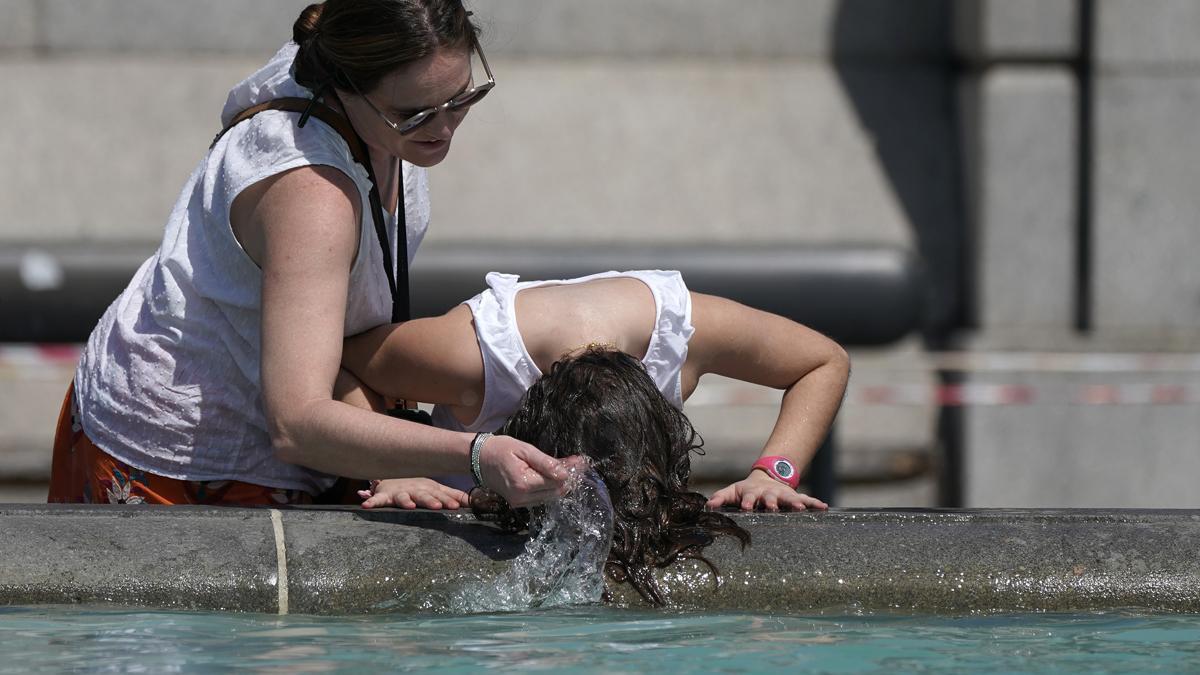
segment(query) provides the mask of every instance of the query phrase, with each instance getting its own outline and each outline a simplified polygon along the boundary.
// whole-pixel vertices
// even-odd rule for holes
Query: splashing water
[[[491,581],[468,584],[451,598],[450,607],[455,612],[480,612],[511,611],[599,602],[604,590],[603,570],[611,545],[613,530],[613,509],[607,489],[596,471],[590,468],[586,473],[574,476],[568,494],[534,512],[530,524],[531,537],[522,553],[513,559],[511,567]]]

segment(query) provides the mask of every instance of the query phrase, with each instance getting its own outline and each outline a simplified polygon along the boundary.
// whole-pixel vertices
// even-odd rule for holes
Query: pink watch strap
[[[790,460],[782,456],[765,456],[757,460],[753,465],[753,469],[761,469],[774,479],[788,485],[795,490],[798,486],[800,481],[799,472]]]

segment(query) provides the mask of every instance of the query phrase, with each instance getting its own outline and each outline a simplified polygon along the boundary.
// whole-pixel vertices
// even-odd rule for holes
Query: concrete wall
[[[939,69],[929,65],[945,40],[943,2],[922,1],[903,11],[886,3],[757,1],[732,14],[724,3],[671,1],[608,3],[530,1],[477,6],[499,86],[463,127],[450,159],[433,172],[436,222],[428,241],[607,242],[619,241],[804,242],[869,242],[913,246],[915,226],[905,203],[915,201],[944,228],[955,221],[953,193],[929,183],[913,194],[898,194],[878,155],[881,132],[860,118],[862,106],[829,59],[835,54],[855,62],[854,74],[907,94],[899,110],[924,139],[949,140],[949,116],[935,108]],[[16,18],[0,34],[0,76],[24,95],[0,114],[0,125],[11,131],[0,139],[0,241],[17,244],[71,241],[154,243],[180,186],[214,133],[225,91],[285,41],[302,2],[277,0],[233,8],[220,0],[182,4],[137,0],[92,0],[84,3],[38,0],[12,4]],[[914,143],[887,149],[911,166],[949,178],[954,174],[954,156],[945,143]]]
[[[1186,0],[1158,0],[1152,3],[1104,0],[1098,3],[1096,20],[1095,187],[1093,194],[1095,244],[1093,289],[1097,331],[1126,335],[1134,334],[1152,344],[1180,342],[1194,346],[1200,343],[1200,267],[1196,263],[1196,252],[1200,250],[1200,175],[1196,162],[1200,149],[1197,119],[1200,112],[1200,46],[1194,38],[1200,30],[1200,5]]]
[[[1194,348],[1200,329],[1200,276],[1189,255],[1200,243],[1200,200],[1195,189],[1196,115],[1200,108],[1200,49],[1192,38],[1200,27],[1200,6],[1186,0],[1059,0],[1051,2],[972,0],[956,4],[955,43],[964,64],[961,108],[976,286],[972,299],[975,324],[996,343],[1002,339],[1017,348],[1038,348],[1073,333],[1078,310],[1090,340],[1145,350]]]
[[[983,329],[1011,330],[1017,328],[1068,332],[1073,324],[1075,305],[1077,189],[1078,177],[1076,169],[1078,86],[1072,71],[1059,64],[987,68],[966,77],[962,89],[966,143],[970,211],[974,224],[975,321]]]
[[[1024,405],[976,405],[964,411],[968,458],[965,491],[968,503],[977,507],[1014,506],[1052,508],[1071,506],[1144,508],[1149,507],[1191,508],[1200,503],[1193,478],[1200,472],[1200,453],[1196,453],[1196,439],[1200,437],[1200,421],[1194,400],[1189,404],[1154,402],[1153,387],[1185,386],[1200,392],[1200,374],[1171,372],[1069,372],[977,373],[968,380],[975,386],[1016,386],[1030,389],[1035,399]]]
[[[962,431],[955,441],[963,455],[964,503],[975,506],[1193,506],[1199,497],[1183,477],[1200,470],[1195,451],[1197,397],[1175,402],[1138,394],[1162,385],[1196,391],[1197,373],[1115,368],[1105,352],[1142,352],[1148,366],[1160,352],[1194,352],[1200,349],[1200,274],[1193,260],[1200,247],[1200,207],[1194,158],[1199,150],[1196,121],[1200,116],[1200,50],[1192,39],[1200,27],[1200,6],[1187,0],[1060,2],[982,1],[962,4],[957,23],[959,49],[965,60],[963,122],[970,219],[974,243],[974,330],[961,341],[971,351],[1086,352],[1099,357],[1066,369],[1037,367],[1008,373],[968,372],[961,377],[967,386],[1016,386],[1032,393],[1033,399],[1008,405],[974,405],[948,412]],[[1088,400],[1088,387],[1121,395]]]
[[[982,330],[1032,328],[1064,332],[1072,325],[1074,305],[1076,205],[1079,183],[1077,168],[1079,85],[1070,65],[1079,55],[1079,18],[1076,0],[1038,1],[969,0],[955,4],[955,45],[964,65],[959,92],[968,220],[971,231],[974,294],[971,299],[973,320]]]

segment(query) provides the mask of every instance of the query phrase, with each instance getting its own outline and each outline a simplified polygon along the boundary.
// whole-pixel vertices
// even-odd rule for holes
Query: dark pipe
[[[720,295],[800,321],[849,346],[882,345],[898,340],[918,328],[920,301],[919,266],[908,251],[881,247],[774,247],[768,248],[684,247],[603,248],[591,247],[550,248],[542,247],[503,248],[459,245],[423,248],[412,271],[413,316],[433,316],[478,293],[484,286],[484,275],[492,269],[520,274],[527,279],[566,278],[615,269],[680,269],[694,291]],[[27,251],[0,251],[0,342],[82,342],[149,253],[145,250],[79,250],[41,249],[61,270],[61,283],[52,289],[32,290],[22,278],[21,265]]]

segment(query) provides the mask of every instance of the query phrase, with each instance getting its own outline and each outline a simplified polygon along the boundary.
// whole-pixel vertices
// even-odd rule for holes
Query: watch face
[[[776,473],[781,477],[785,479],[791,478],[794,471],[794,469],[790,462],[781,459],[775,461],[773,467]]]

